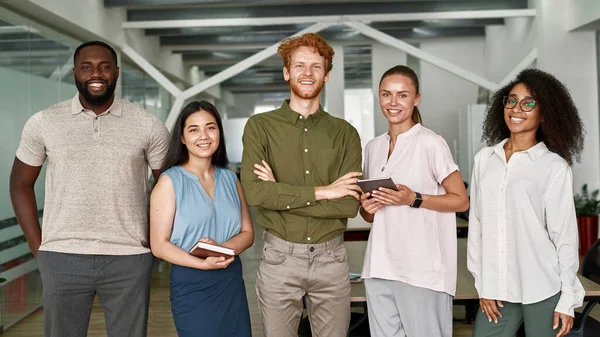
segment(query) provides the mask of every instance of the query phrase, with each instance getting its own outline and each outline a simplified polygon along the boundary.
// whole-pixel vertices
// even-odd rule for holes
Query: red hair
[[[332,68],[332,61],[334,53],[332,47],[320,36],[314,33],[307,33],[300,36],[289,37],[283,40],[278,48],[278,53],[284,61],[284,66],[290,70],[291,56],[299,47],[308,47],[312,49],[325,59],[326,72],[329,73]]]

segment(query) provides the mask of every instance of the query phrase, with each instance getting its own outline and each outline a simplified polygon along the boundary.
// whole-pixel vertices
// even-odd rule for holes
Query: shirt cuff
[[[555,312],[557,312],[565,314],[574,317],[574,309],[579,306],[577,302],[578,302],[574,297],[574,296],[567,294],[563,292],[560,296],[559,299],[558,303],[555,309]]]
[[[300,189],[300,199],[302,203],[306,206],[316,205],[316,200],[315,191],[314,187],[310,186],[305,186]]]
[[[475,278],[475,282],[474,285],[478,294],[480,298],[482,297],[481,294],[482,296],[481,282],[476,279]]]
[[[292,195],[280,196],[278,204],[279,209],[288,210],[305,207],[309,206],[316,205],[316,199],[315,194],[314,187],[308,186],[302,186],[297,188],[297,192]]]
[[[41,158],[33,155],[28,154],[28,152],[19,147],[16,153],[16,157],[22,162],[30,166],[38,167],[43,165],[45,161],[45,157]]]
[[[440,175],[438,183],[440,184],[451,174],[456,171],[459,171],[459,169],[458,165],[454,164],[452,164]]]

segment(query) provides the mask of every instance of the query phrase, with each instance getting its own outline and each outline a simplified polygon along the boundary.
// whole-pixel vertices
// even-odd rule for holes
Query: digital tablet
[[[392,179],[388,177],[389,178],[382,178],[370,179],[358,180],[357,183],[364,193],[372,192],[373,190],[377,190],[381,187],[388,188],[388,189],[397,190],[396,186]]]

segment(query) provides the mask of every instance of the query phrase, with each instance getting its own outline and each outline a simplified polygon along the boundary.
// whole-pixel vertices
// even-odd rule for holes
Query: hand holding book
[[[227,259],[231,258],[235,256],[234,250],[224,247],[220,245],[212,239],[208,238],[201,238],[194,246],[190,251],[191,255],[204,259],[211,257],[223,257]]]

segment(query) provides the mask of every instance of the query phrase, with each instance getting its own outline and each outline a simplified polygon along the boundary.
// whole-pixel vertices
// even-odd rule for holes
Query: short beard
[[[323,88],[324,84],[324,82],[317,82],[317,86],[314,91],[311,92],[307,94],[305,93],[303,94],[299,88],[300,85],[296,83],[292,83],[290,80],[289,85],[293,93],[298,97],[304,99],[313,99],[317,97],[321,92]]]
[[[82,95],[85,101],[92,106],[101,106],[108,102],[112,97],[116,88],[116,80],[112,82],[109,82],[106,90],[104,94],[98,96],[91,94],[87,88],[86,83],[77,81],[75,78],[75,83],[80,95]]]

